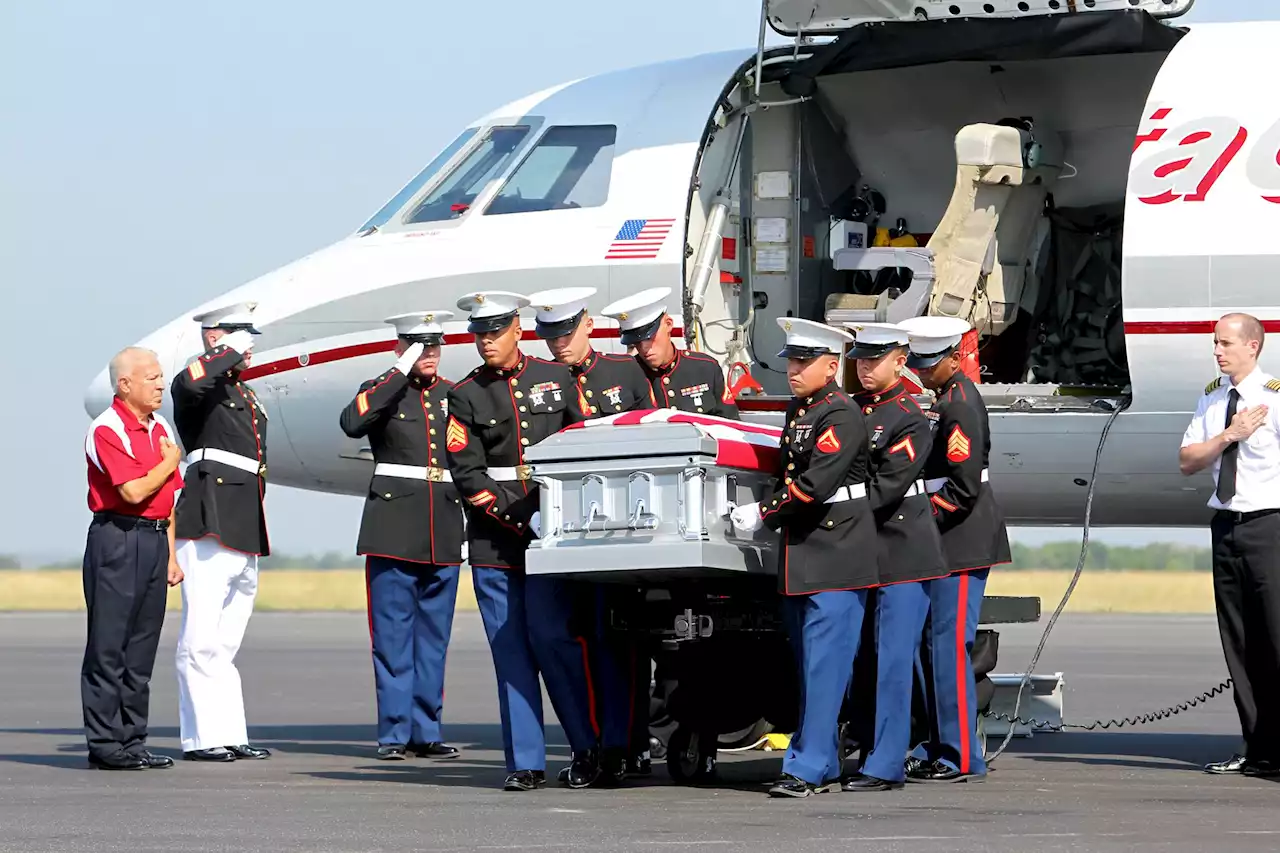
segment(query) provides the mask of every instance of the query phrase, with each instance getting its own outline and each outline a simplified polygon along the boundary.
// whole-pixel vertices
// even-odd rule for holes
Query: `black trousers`
[[[1214,591],[1221,638],[1242,729],[1248,759],[1280,761],[1280,512],[1245,514],[1218,512],[1211,523]]]
[[[87,614],[87,639],[81,674],[82,709],[89,753],[104,758],[120,751],[140,752],[146,743],[150,683],[165,612],[169,550],[166,532],[151,528],[130,525],[129,521],[96,517],[89,527],[83,564],[83,580]]]

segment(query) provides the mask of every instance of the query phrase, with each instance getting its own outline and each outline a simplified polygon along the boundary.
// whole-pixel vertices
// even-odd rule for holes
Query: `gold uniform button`
[[[491,424],[489,425],[495,425],[496,423],[496,419],[491,419],[489,423]]]
[[[429,420],[434,421],[436,416],[432,413],[428,415]]]
[[[429,434],[432,435],[436,435],[436,429],[434,428],[430,428],[429,430]]]
[[[581,384],[585,384],[588,378],[584,375],[580,375],[578,379],[579,383]]]
[[[873,410],[872,407],[868,406],[864,408],[864,414],[871,414]]]
[[[674,397],[676,393],[672,390],[668,390],[668,393],[667,391],[669,397]]]
[[[403,419],[407,416],[403,413],[399,413],[398,417],[401,419]]]
[[[521,428],[526,429],[530,428],[529,427],[529,423],[526,421],[521,421]]]
[[[591,413],[593,414],[597,413],[598,410],[596,406],[591,406],[590,409]]]
[[[508,515],[504,515],[503,518],[504,521],[508,521],[510,520],[510,516]]]
[[[898,515],[896,520],[900,521],[904,520],[904,516],[902,515]]]
[[[430,443],[430,449],[433,450],[437,449],[437,445],[433,442],[434,443]]]
[[[789,428],[793,428],[796,426],[796,422],[797,421],[793,420],[788,424]]]
[[[786,485],[790,485],[793,483],[793,479],[790,477],[786,477],[784,481]]]
[[[523,398],[523,392],[517,390],[514,394],[515,398],[519,399]]]
[[[834,525],[834,521],[830,520],[829,519],[826,523],[826,524],[828,528],[832,528]]]
[[[219,484],[223,484],[223,479],[221,478],[217,478],[217,483]]]
[[[522,437],[520,441],[521,441],[521,444],[526,446],[530,443],[529,442],[528,438]]]
[[[519,411],[522,412],[527,412],[527,407],[523,405],[522,405],[520,406],[519,407]]]
[[[695,412],[702,413],[703,411],[702,407],[697,407]]]
[[[593,396],[593,392],[591,390],[587,390],[586,392],[586,396],[587,398],[591,398]]]
[[[802,417],[806,414],[806,410],[802,408],[797,413],[797,417]]]
[[[389,499],[392,497],[391,493],[385,493],[384,497],[387,499]]]
[[[664,377],[663,380],[664,384],[670,385],[670,378],[668,377]]]
[[[794,470],[796,466],[794,462],[788,464],[787,469],[788,470]]]

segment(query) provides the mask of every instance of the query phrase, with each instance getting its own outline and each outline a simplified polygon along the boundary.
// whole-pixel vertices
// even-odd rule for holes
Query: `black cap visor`
[[[251,324],[220,324],[213,327],[224,331],[228,333],[239,331],[246,331],[254,335],[259,335],[262,333]]]
[[[877,359],[897,349],[904,348],[906,344],[895,343],[885,344],[855,343],[845,355],[850,359]]]
[[[811,347],[791,345],[786,345],[776,356],[781,358],[810,360],[825,355],[839,356],[839,354],[830,352],[826,347]]]
[[[561,337],[572,333],[576,330],[586,312],[585,309],[574,316],[561,321],[549,323],[535,322],[535,334],[542,339],[549,339]]]
[[[912,370],[928,369],[934,367],[941,361],[955,352],[957,347],[950,347],[940,352],[929,354],[918,354],[913,351],[909,354],[905,365]]]
[[[639,342],[651,339],[656,333],[662,321],[667,315],[663,313],[649,323],[642,326],[622,331],[620,337],[621,343],[625,345],[632,345]]]
[[[425,334],[401,335],[398,336],[400,340],[410,344],[415,343],[420,343],[426,346],[440,346],[443,341],[443,333],[423,333]]]
[[[510,312],[506,314],[476,319],[471,317],[468,327],[468,332],[478,334],[503,330],[513,322],[518,312]]]

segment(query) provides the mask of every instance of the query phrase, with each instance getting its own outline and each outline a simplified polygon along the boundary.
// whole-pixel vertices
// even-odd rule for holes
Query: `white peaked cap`
[[[411,312],[386,318],[384,322],[393,325],[398,335],[405,337],[440,337],[444,335],[443,323],[454,316],[453,311],[443,310],[435,311]]]
[[[914,369],[931,367],[940,361],[960,344],[965,334],[971,330],[971,324],[964,319],[942,316],[920,316],[903,321],[900,325],[909,331],[911,355],[908,365]]]
[[[193,320],[200,323],[203,329],[223,328],[228,329],[244,329],[256,334],[261,334],[253,325],[252,312],[257,308],[257,302],[239,302],[220,307],[194,316]]]
[[[536,331],[539,337],[552,338],[571,333],[576,328],[579,315],[586,310],[590,298],[598,292],[595,288],[585,287],[573,287],[541,291],[530,295],[529,300],[536,310]]]
[[[857,322],[844,324],[854,333],[855,344],[848,354],[850,358],[876,358],[897,348],[909,345],[909,334],[906,329],[896,324],[886,323]]]
[[[786,343],[782,351],[778,352],[778,357],[795,358],[812,358],[824,354],[842,355],[846,345],[854,340],[854,336],[845,330],[814,321],[789,317],[781,317],[776,320],[779,326],[786,334]]]
[[[473,333],[498,330],[506,327],[511,321],[519,310],[531,304],[529,298],[520,294],[504,291],[482,291],[466,295],[457,301],[457,307],[467,313],[471,322],[468,328]]]
[[[601,313],[618,321],[622,333],[621,337],[622,343],[629,344],[648,339],[656,332],[658,322],[666,312],[666,301],[673,291],[668,287],[659,287],[645,290],[616,301],[605,307]]]

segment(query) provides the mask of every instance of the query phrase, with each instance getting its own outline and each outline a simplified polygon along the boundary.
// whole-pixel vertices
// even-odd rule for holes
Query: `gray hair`
[[[108,369],[110,382],[114,394],[119,395],[119,378],[131,369],[135,360],[148,357],[158,360],[157,354],[152,350],[140,347],[131,346],[123,349],[111,359]]]

